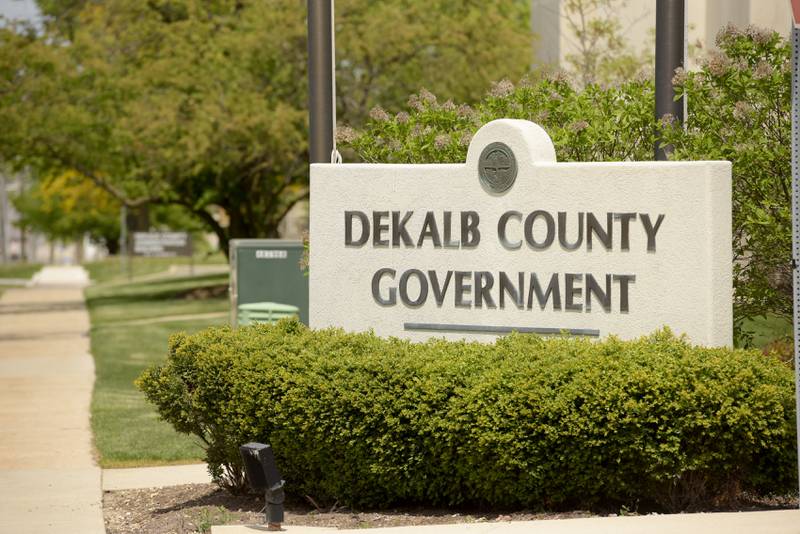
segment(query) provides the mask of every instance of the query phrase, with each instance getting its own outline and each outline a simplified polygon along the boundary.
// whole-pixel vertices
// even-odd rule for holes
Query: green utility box
[[[308,280],[300,266],[303,253],[303,242],[277,239],[235,239],[230,242],[229,256],[231,272],[230,278],[231,324],[235,327],[251,322],[270,322],[280,316],[297,315],[304,324],[308,324],[308,312],[309,297]],[[245,314],[240,321],[239,313]]]
[[[257,303],[241,304],[238,307],[237,326],[244,326],[255,323],[275,323],[281,319],[295,316],[299,316],[299,308],[293,305],[268,302],[255,302]]]

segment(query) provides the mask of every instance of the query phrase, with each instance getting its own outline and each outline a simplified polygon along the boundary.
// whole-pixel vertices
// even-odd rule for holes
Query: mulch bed
[[[108,534],[173,534],[208,533],[212,525],[264,524],[263,497],[251,496],[233,496],[212,484],[192,484],[171,487],[104,492],[103,504],[106,530]],[[310,502],[287,499],[285,506],[285,525],[299,525],[345,529],[501,521],[523,521],[590,517],[596,514],[586,511],[554,512],[550,513],[481,511],[414,508],[376,511],[356,511],[337,506],[322,509]],[[749,499],[741,502],[734,508],[706,511],[747,511],[798,508],[797,496],[782,497]],[[637,511],[624,509],[618,512],[636,516]]]
[[[104,492],[104,515],[107,534],[147,533],[152,534],[180,534],[210,532],[210,525],[263,524],[263,497],[247,496],[233,496],[211,484],[197,484],[158,488]],[[400,509],[376,512],[359,512],[336,507],[319,510],[309,503],[288,501],[285,506],[285,524],[347,529],[492,521],[526,521],[530,520],[589,517],[594,515],[583,510],[563,513],[539,513],[517,512],[510,513],[480,512],[428,509]]]

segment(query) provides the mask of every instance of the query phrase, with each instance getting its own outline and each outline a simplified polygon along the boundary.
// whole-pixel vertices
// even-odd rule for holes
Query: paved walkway
[[[31,278],[30,285],[34,287],[63,287],[78,288],[87,286],[89,282],[88,274],[82,266],[45,266]]]
[[[655,515],[626,517],[604,517],[539,521],[497,522],[346,530],[313,527],[291,526],[284,527],[288,534],[346,534],[351,533],[392,534],[602,534],[797,534],[800,530],[800,510],[782,510],[780,511],[724,513]],[[233,526],[211,527],[211,534],[254,534],[265,531],[265,527]]]
[[[89,420],[89,409],[94,376],[93,361],[89,352],[89,319],[83,303],[82,287],[87,281],[86,273],[79,267],[48,267],[36,274],[34,287],[6,290],[0,299],[0,438],[0,533],[71,533],[92,534],[104,532],[101,502],[101,473],[95,462]]]
[[[0,278],[0,286],[24,286],[29,284],[30,280],[25,278]]]

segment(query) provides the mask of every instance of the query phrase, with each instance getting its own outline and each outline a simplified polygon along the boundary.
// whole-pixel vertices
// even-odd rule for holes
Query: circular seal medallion
[[[481,153],[478,163],[479,177],[482,184],[489,191],[495,193],[502,193],[508,190],[513,184],[516,178],[517,172],[517,164],[513,153],[510,147],[503,143],[499,142],[493,142],[486,146]]]

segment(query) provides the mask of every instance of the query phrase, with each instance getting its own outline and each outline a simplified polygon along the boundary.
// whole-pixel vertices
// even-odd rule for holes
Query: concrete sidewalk
[[[289,534],[347,534],[351,533],[392,534],[613,534],[800,534],[800,510],[781,510],[779,511],[726,513],[652,515],[643,516],[605,517],[535,521],[473,523],[465,524],[437,525],[348,530],[328,528],[295,526],[284,526],[285,531]],[[211,528],[211,534],[254,534],[267,531],[265,527],[247,526],[216,526]]]
[[[88,279],[82,268],[48,267],[36,274],[34,287],[6,290],[0,299],[0,439],[0,532],[19,533],[104,533],[101,500],[101,473],[94,460],[89,419],[89,411],[94,375],[93,361],[89,352],[89,318],[84,306],[82,287]]]
[[[33,287],[65,287],[78,288],[87,286],[90,282],[88,274],[82,266],[45,266],[41,270],[34,274],[29,283]]]
[[[202,484],[211,483],[212,479],[206,463],[184,465],[126,468],[104,469],[102,473],[102,490],[107,491],[113,491],[174,486],[188,484]]]

